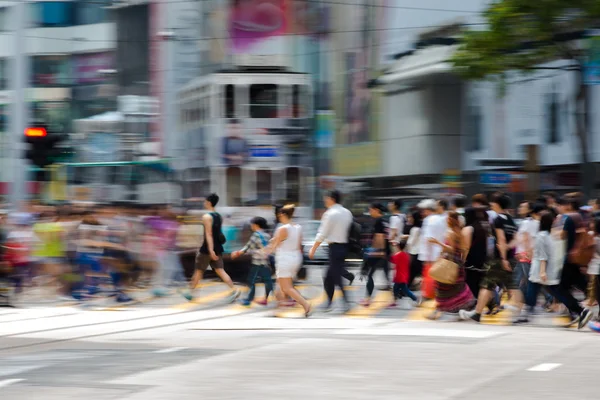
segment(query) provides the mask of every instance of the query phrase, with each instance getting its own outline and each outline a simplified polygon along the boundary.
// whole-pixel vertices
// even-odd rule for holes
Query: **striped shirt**
[[[241,250],[245,254],[247,253],[252,255],[252,264],[254,265],[269,266],[269,257],[260,250],[264,249],[270,240],[270,236],[264,232],[253,232],[248,242]]]

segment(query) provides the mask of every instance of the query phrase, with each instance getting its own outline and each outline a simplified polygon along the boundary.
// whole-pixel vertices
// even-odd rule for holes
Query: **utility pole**
[[[27,17],[26,8],[28,3],[24,1],[17,1],[12,7],[12,19],[16,25],[14,32],[14,61],[11,66],[12,78],[12,83],[11,87],[13,95],[12,107],[13,107],[10,119],[12,137],[11,144],[12,146],[9,157],[10,163],[9,173],[11,177],[11,184],[10,188],[12,208],[16,210],[20,208],[23,201],[26,197],[25,193],[27,188],[25,184],[26,178],[25,170],[26,166],[23,158],[24,150],[24,134],[28,121],[28,106],[26,101],[25,92],[27,88],[29,68],[26,50],[26,44],[25,31],[27,24]]]

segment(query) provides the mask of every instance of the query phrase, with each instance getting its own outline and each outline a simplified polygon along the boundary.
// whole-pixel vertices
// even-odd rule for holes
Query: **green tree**
[[[572,71],[576,76],[577,89],[574,97],[575,108],[576,134],[580,146],[583,183],[583,190],[586,195],[592,195],[594,179],[594,166],[590,162],[587,143],[588,129],[589,95],[584,80],[584,66],[587,51],[581,40],[587,30],[599,26],[600,18],[600,0],[499,0],[492,2],[483,15],[486,25],[485,29],[474,29],[465,31],[461,44],[452,61],[457,71],[467,79],[478,80],[494,77],[503,77],[506,72],[513,71],[528,72],[541,69],[560,69]],[[555,60],[564,60],[564,65],[557,67],[543,66]]]

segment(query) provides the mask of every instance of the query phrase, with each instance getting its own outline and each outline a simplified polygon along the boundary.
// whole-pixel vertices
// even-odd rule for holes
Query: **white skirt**
[[[300,268],[302,267],[303,259],[302,253],[299,251],[278,251],[275,256],[276,278],[295,278]]]

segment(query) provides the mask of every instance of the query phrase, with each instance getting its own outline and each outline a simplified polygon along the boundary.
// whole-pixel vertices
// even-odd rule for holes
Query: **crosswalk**
[[[254,303],[247,307],[236,302],[231,289],[221,282],[205,282],[201,286],[197,296],[191,302],[175,292],[167,298],[157,298],[141,293],[135,303],[126,305],[103,304],[81,305],[68,304],[62,307],[50,306],[0,310],[0,337],[22,335],[26,333],[30,335],[54,330],[73,329],[80,331],[92,332],[97,325],[111,323],[131,324],[133,326],[145,326],[142,321],[152,318],[166,318],[170,321],[186,321],[177,315],[203,310],[220,310],[218,316],[224,316],[266,312],[271,316],[284,319],[304,318],[304,311],[300,306],[276,309],[273,301],[267,307]],[[409,321],[427,321],[433,312],[435,305],[431,300],[417,307],[407,300],[401,300],[398,307],[390,307],[393,301],[392,291],[378,290],[367,307],[358,304],[358,300],[364,292],[364,285],[355,285],[347,289],[350,300],[354,305],[345,315],[335,315],[344,318],[388,318]],[[297,288],[310,302],[316,313],[329,301],[321,286],[315,285],[301,285]],[[509,310],[493,315],[482,315],[481,325],[511,325],[512,314]],[[550,314],[535,319],[535,324],[542,326],[566,326],[568,319]],[[264,287],[258,284],[256,300],[264,300]],[[457,321],[456,316],[443,315],[439,322]],[[241,298],[247,295],[248,289],[240,286]],[[341,300],[341,293],[337,290],[334,299],[338,304]]]

